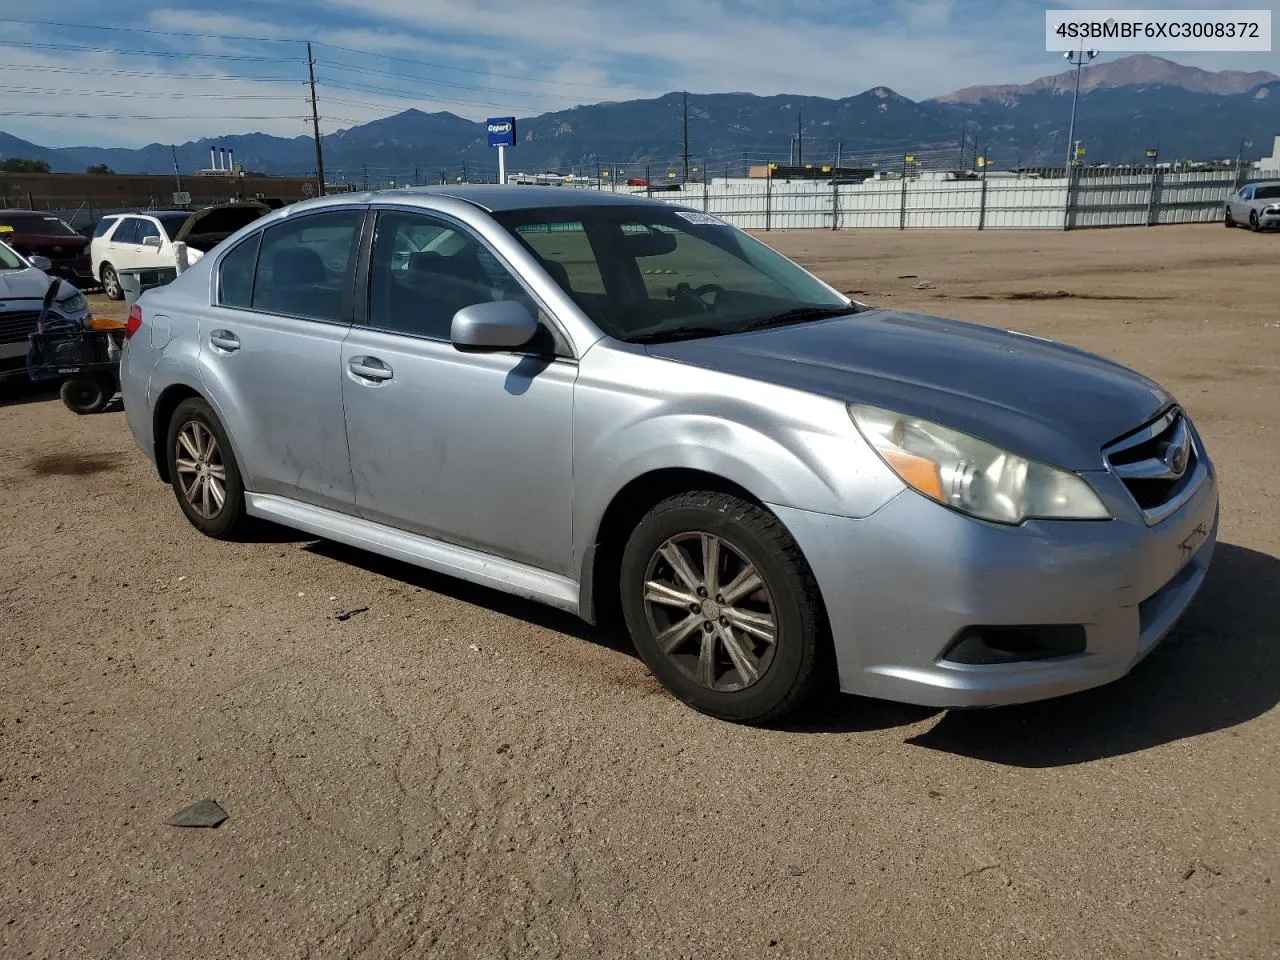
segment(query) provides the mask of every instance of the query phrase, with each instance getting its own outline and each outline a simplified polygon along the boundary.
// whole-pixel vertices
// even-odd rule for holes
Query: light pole
[[[1074,134],[1082,68],[1085,63],[1090,62],[1097,57],[1099,52],[1094,50],[1082,51],[1067,51],[1063,57],[1076,66],[1076,74],[1069,132],[1067,143],[1068,152],[1067,161],[1067,174],[1069,178],[1075,150]]]

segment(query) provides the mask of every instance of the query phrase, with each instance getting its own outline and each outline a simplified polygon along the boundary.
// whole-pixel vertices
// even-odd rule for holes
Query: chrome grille
[[[1103,451],[1109,468],[1122,482],[1144,515],[1148,524],[1155,524],[1177,510],[1195,491],[1203,480],[1205,473],[1190,425],[1184,413],[1177,407],[1171,407],[1151,422],[1107,445]]]
[[[35,332],[39,316],[39,311],[20,311],[9,313],[0,313],[0,343],[12,343],[25,342],[30,334]]]

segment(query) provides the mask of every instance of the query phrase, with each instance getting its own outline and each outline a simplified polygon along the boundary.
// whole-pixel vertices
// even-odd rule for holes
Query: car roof
[[[485,184],[396,188],[356,193],[341,193],[294,204],[295,208],[312,210],[326,205],[343,203],[412,202],[414,198],[440,197],[462,201],[491,213],[528,209],[560,207],[650,205],[669,207],[670,203],[649,199],[642,195],[626,194],[567,187]],[[664,193],[671,199],[674,193]]]
[[[489,184],[485,185],[435,186],[398,191],[394,190],[378,191],[376,195],[381,199],[405,193],[424,193],[450,197],[470,203],[491,212],[499,212],[526,209],[569,206],[602,206],[633,205],[637,203],[657,203],[666,207],[659,201],[652,201],[643,196],[569,187]]]

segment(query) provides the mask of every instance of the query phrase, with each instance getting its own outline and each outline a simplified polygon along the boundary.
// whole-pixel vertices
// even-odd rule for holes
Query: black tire
[[[822,688],[834,688],[833,660],[825,615],[816,581],[797,544],[775,516],[759,506],[725,493],[700,491],[674,495],[655,506],[638,523],[625,547],[620,572],[622,607],[628,631],[640,655],[658,680],[675,696],[698,711],[725,720],[750,724],[772,723],[814,702]],[[646,602],[646,584],[664,570],[675,578],[675,569],[658,551],[706,534],[719,540],[717,574],[712,583],[721,583],[721,575],[732,578],[733,564],[741,560],[740,572],[749,563],[763,582],[763,588],[735,600],[698,608]],[[773,644],[761,642],[744,631],[730,629],[752,601],[766,606],[773,626]],[[753,645],[748,670],[760,669],[754,680],[738,666],[719,632],[721,626],[733,637],[740,657],[743,643]],[[685,626],[695,620],[695,629],[668,654],[658,640],[658,634]],[[712,645],[708,660],[716,662],[704,675],[701,657],[709,640]],[[689,572],[705,577],[701,555]],[[729,598],[731,583],[724,585],[724,597]],[[711,684],[698,681],[710,674]]]
[[[124,294],[117,273],[110,263],[104,263],[100,269],[100,275],[103,292],[110,300],[120,301],[124,299]]]
[[[206,535],[216,539],[235,539],[247,524],[243,482],[225,431],[209,404],[202,399],[193,397],[183,401],[175,410],[168,425],[166,436],[167,465],[172,486],[180,507],[192,525]],[[205,462],[182,447],[180,438],[189,428],[193,434],[213,437],[217,456],[210,456],[205,465],[210,469],[200,476],[179,463],[179,450],[184,449],[183,461],[197,464]],[[222,475],[218,484],[210,487],[210,476],[218,480],[214,466],[220,466]],[[220,486],[224,499],[218,504],[213,489]],[[208,515],[202,509],[207,504],[214,508]],[[210,489],[209,500],[205,500],[203,494],[205,488]],[[194,500],[188,496],[188,490],[196,490]],[[206,486],[197,489],[201,477]]]
[[[1257,232],[1261,229],[1257,211],[1250,211],[1249,226],[1252,231]]]
[[[1236,224],[1231,215],[1230,209],[1228,208],[1225,213],[1224,224],[1227,228],[1234,228]]]
[[[113,377],[100,374],[88,374],[70,377],[63,381],[60,390],[60,397],[69,410],[79,415],[83,415],[99,413],[109,405],[116,392],[116,384]]]

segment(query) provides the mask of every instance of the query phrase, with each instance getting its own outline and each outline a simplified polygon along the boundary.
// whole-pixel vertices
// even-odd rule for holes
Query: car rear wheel
[[[123,291],[116,270],[109,264],[103,264],[100,271],[101,282],[104,294],[111,300],[120,300],[124,298]]]
[[[652,508],[635,528],[625,549],[621,569],[622,606],[628,630],[640,654],[659,681],[678,698],[701,712],[726,720],[756,724],[776,721],[813,701],[823,684],[833,679],[828,654],[830,646],[816,582],[796,543],[775,517],[765,509],[729,494],[704,491],[675,495]]]
[[[180,403],[170,421],[167,438],[168,471],[180,507],[191,523],[205,535],[218,539],[233,539],[246,523],[243,482],[226,434],[209,404],[201,398],[191,398]]]

